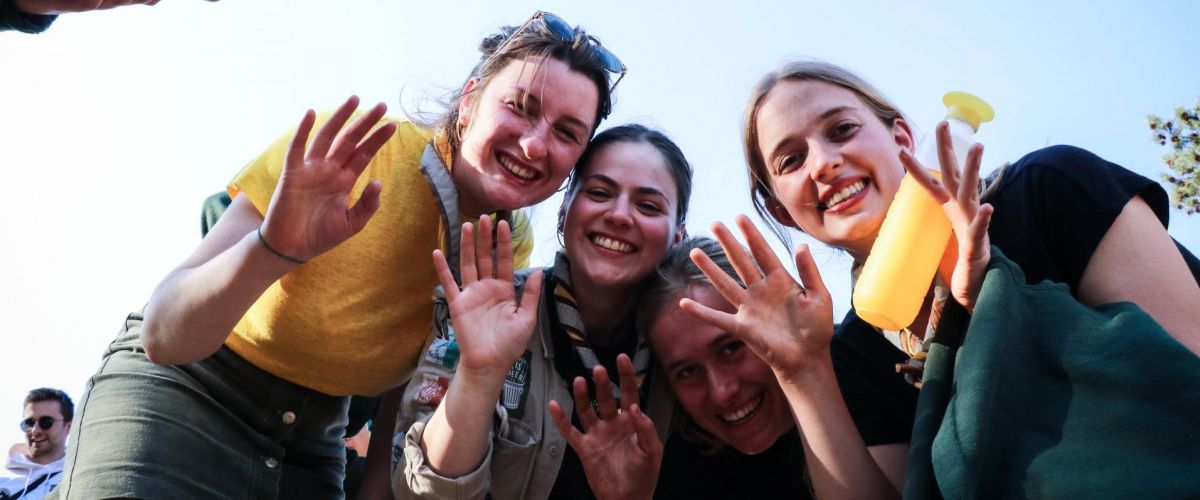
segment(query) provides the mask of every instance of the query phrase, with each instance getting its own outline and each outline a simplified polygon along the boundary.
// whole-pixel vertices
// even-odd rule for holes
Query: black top
[[[666,442],[663,462],[655,494],[655,498],[668,499],[813,499],[805,477],[803,448],[798,433],[794,430],[779,438],[772,447],[760,454],[746,456],[727,446],[714,455],[704,454],[704,445],[690,441],[675,433]]]
[[[1104,235],[1133,196],[1139,196],[1151,207],[1165,228],[1168,221],[1168,199],[1164,190],[1155,182],[1082,149],[1070,146],[1053,146],[1030,153],[1008,167],[987,201],[995,208],[989,230],[990,242],[1000,248],[1009,259],[1020,265],[1029,284],[1050,280],[1066,284],[1075,294],[1087,264]],[[918,391],[904,382],[903,375],[895,374],[894,365],[907,359],[907,355],[893,345],[851,310],[837,330],[831,348],[834,365],[848,408],[867,446],[909,442]],[[1196,280],[1200,284],[1200,261],[1189,251],[1176,243]]]

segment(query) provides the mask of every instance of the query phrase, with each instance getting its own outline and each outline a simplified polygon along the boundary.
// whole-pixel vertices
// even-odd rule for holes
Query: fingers
[[[303,165],[305,148],[315,122],[315,112],[311,109],[306,111],[293,137],[286,155],[285,164],[285,168],[290,169],[298,168]]]
[[[358,146],[360,141],[384,115],[387,108],[384,103],[378,103],[362,114],[348,126],[341,130],[334,140],[328,157],[336,161],[339,165],[345,163],[350,157]]]
[[[783,269],[782,263],[778,259],[775,253],[767,241],[746,215],[739,214],[736,219],[736,223],[745,237],[754,259],[762,269],[762,274],[764,275]]]
[[[589,399],[586,381],[581,377],[576,377],[572,385],[575,404],[575,413],[578,417],[582,427],[585,432],[595,426],[597,422],[597,417],[592,407]]]
[[[990,253],[990,249],[987,244],[987,234],[993,212],[993,207],[989,204],[983,204],[978,210],[973,219],[968,227],[966,238],[973,243],[972,251],[970,256],[973,260],[981,256],[984,251]]]
[[[724,224],[717,222],[712,225],[714,235],[724,250],[732,265],[744,284],[748,287],[761,280],[761,275],[750,257],[737,240]]]
[[[958,199],[960,203],[969,217],[973,217],[979,204],[979,178],[981,159],[984,149],[982,144],[976,143],[971,146],[968,150],[966,158],[966,165],[962,175],[962,183],[957,192]]]
[[[353,153],[343,166],[352,172],[358,177],[382,147],[395,133],[397,126],[396,122],[388,122],[374,131],[354,149]]]
[[[355,206],[350,209],[348,213],[349,221],[353,232],[356,233],[364,227],[380,206],[380,195],[382,187],[382,182],[377,179],[372,179],[364,188]]]
[[[663,446],[657,434],[653,421],[646,415],[641,410],[639,405],[633,404],[629,412],[632,414],[639,448],[648,456],[652,457],[657,460],[662,456],[663,450]]]
[[[308,151],[308,157],[313,158],[323,158],[327,156],[329,149],[333,143],[337,135],[347,120],[358,106],[359,100],[357,96],[350,96],[334,113],[330,118],[318,131],[312,142]]]
[[[470,242],[474,242],[474,228],[470,221],[462,224],[460,239],[461,244],[460,253],[460,262],[459,262],[462,285],[465,286],[478,280],[478,275],[476,267],[475,246]]]
[[[958,187],[960,184],[960,177],[958,161],[953,146],[953,142],[947,121],[943,121],[938,124],[936,131],[937,149],[938,158],[943,182],[950,193],[958,193]]]
[[[484,215],[479,218],[479,230],[476,236],[476,247],[475,256],[477,260],[478,275],[479,279],[490,279],[494,277],[493,247],[492,223],[489,216]],[[472,240],[462,240],[466,245]]]
[[[812,256],[807,244],[802,244],[795,253],[795,261],[798,273],[801,280],[809,295],[825,297],[829,296],[829,293],[823,282],[818,268]]]
[[[631,360],[628,355],[623,353],[618,355],[617,362],[617,368],[619,376],[621,404],[622,411],[630,411],[631,407],[639,402],[639,390],[636,373]]]
[[[606,369],[602,365],[597,365],[593,370],[593,380],[595,388],[597,407],[600,419],[609,419],[614,418],[617,414],[617,410],[616,403],[613,396],[613,388]]]
[[[496,277],[502,280],[511,281],[513,276],[513,256],[511,232],[509,222],[501,220],[498,225],[496,247],[497,258],[496,269]]]
[[[580,443],[583,436],[576,428],[572,426],[569,419],[557,401],[551,401],[547,405],[552,418],[561,435],[565,437],[569,445],[578,452]]]
[[[449,265],[444,254],[441,250],[434,250],[432,255],[434,266],[448,302],[453,302],[459,294],[459,288],[454,278]]]
[[[527,308],[534,311],[535,315],[542,288],[543,280],[542,278],[543,274],[543,270],[537,270],[530,274],[527,278],[518,308]]]
[[[940,204],[944,204],[951,199],[941,182],[937,179],[926,169],[907,150],[901,150],[899,156],[909,175],[928,193]]]
[[[705,253],[699,249],[693,249],[689,254],[692,260],[700,269],[719,293],[733,305],[740,306],[745,300],[746,290],[723,270]]]
[[[712,309],[689,298],[680,299],[679,306],[686,311],[699,319],[720,329],[727,332],[737,332],[737,323],[734,315],[725,312]]]

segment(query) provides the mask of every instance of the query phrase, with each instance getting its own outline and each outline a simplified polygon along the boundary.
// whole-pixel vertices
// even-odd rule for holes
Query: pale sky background
[[[166,0],[159,5],[63,16],[43,35],[0,33],[0,169],[8,208],[0,234],[0,443],[17,442],[22,396],[37,385],[63,388],[77,401],[126,314],[143,306],[157,282],[192,251],[199,240],[199,211],[203,198],[222,189],[239,168],[297,122],[306,108],[331,109],[353,92],[365,102],[385,101],[397,117],[401,108],[435,110],[433,98],[460,84],[477,58],[477,42],[503,24],[519,24],[540,7],[588,29],[624,60],[630,73],[618,88],[616,110],[604,126],[637,121],[662,128],[679,143],[696,168],[691,233],[707,235],[709,223],[751,211],[739,137],[742,108],[750,88],[761,75],[798,56],[814,56],[849,66],[879,86],[927,133],[942,116],[940,97],[946,90],[966,90],[988,99],[998,118],[982,128],[977,138],[987,146],[984,165],[993,166],[1049,144],[1074,144],[1158,180],[1164,149],[1151,141],[1145,115],[1195,103],[1199,93],[1200,3],[1188,0],[1169,2],[1074,1],[968,2],[632,2],[452,2],[281,0]],[[848,260],[817,243],[814,251],[842,315],[849,305]],[[552,227],[558,196],[537,209],[535,264],[548,264],[557,245]],[[1194,251],[1200,250],[1200,217],[1173,211],[1170,233]]]

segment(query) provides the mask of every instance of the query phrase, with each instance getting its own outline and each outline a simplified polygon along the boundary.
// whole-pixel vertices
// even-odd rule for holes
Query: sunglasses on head
[[[35,418],[26,418],[20,422],[20,427],[23,432],[27,432],[35,426],[35,424],[43,430],[46,430],[53,426],[58,419],[48,415]]]
[[[552,13],[541,11],[537,11],[515,31],[508,38],[491,56],[493,58],[502,53],[516,36],[532,26],[539,20],[542,28],[557,37],[564,42],[575,44],[577,36],[572,26],[560,17]],[[609,91],[610,95],[627,72],[627,68],[616,55],[602,45],[600,41],[591,35],[587,35],[585,40],[597,56],[605,70],[618,75],[617,79],[610,86]]]

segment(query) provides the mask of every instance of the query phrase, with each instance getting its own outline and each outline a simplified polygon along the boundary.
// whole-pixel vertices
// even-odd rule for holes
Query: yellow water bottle
[[[951,225],[940,205],[910,176],[906,173],[890,206],[854,289],[853,304],[857,315],[874,326],[888,330],[899,330],[912,324],[928,291],[952,232]],[[994,110],[984,100],[964,92],[948,92],[943,98],[955,153],[961,169],[965,162],[965,156],[979,125],[994,119]],[[932,133],[923,146],[919,159],[927,167],[939,166],[936,139]]]

